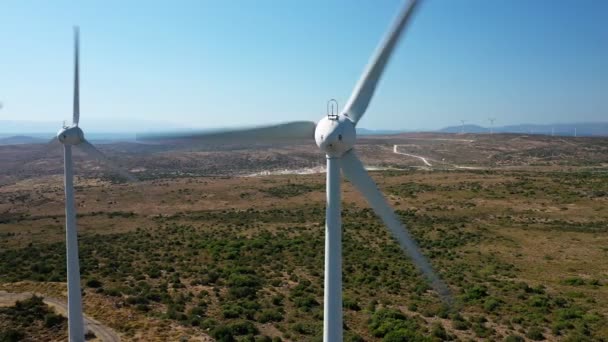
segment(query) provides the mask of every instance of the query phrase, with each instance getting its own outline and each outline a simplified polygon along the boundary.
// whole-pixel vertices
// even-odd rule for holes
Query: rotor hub
[[[68,127],[64,127],[58,132],[57,137],[60,142],[65,145],[75,145],[79,144],[84,141],[84,134],[82,130],[77,126],[72,126]]]
[[[315,140],[318,147],[330,157],[339,157],[350,150],[351,150],[355,143],[356,139],[356,132],[354,123],[347,115],[341,114],[335,117],[326,116],[320,120],[315,129]]]

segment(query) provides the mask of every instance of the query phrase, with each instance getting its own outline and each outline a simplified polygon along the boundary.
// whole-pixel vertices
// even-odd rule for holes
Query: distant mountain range
[[[16,135],[18,136],[10,136],[2,138],[0,138],[0,145],[11,145],[28,144],[32,144],[43,143],[49,141],[50,139],[46,139],[28,136],[20,135]]]
[[[88,130],[86,134],[88,139],[100,143],[105,143],[115,141],[135,141],[135,132],[129,131],[136,127],[140,131],[150,131],[179,130],[184,128],[168,123],[151,121],[139,122],[122,121],[118,122],[92,122],[87,122],[87,127],[95,127],[94,131]],[[0,120],[0,145],[38,143],[46,142],[55,135],[61,126],[61,122],[12,121],[8,120]],[[493,132],[502,133],[538,134],[568,136],[608,136],[608,122],[583,122],[579,123],[570,123],[539,125],[535,124],[524,124],[493,127]],[[457,133],[472,133],[477,134],[490,133],[490,128],[477,125],[451,126],[435,131],[430,130],[426,132]],[[422,131],[411,130],[375,129],[357,128],[358,135],[386,135]]]
[[[149,120],[131,120],[125,119],[111,120],[87,119],[81,121],[81,125],[86,128],[86,132],[97,133],[109,132],[123,134],[127,133],[132,134],[143,131],[153,131],[172,130],[190,128],[168,122]],[[38,121],[16,120],[0,120],[0,136],[13,135],[20,134],[25,135],[48,134],[50,133],[55,134],[62,128],[62,121]]]
[[[409,131],[401,130],[390,130],[380,129],[376,130],[363,128],[358,128],[356,129],[357,135],[383,135],[398,134],[406,132],[410,132]]]
[[[580,123],[573,123],[551,124],[544,125],[532,124],[524,124],[503,126],[499,126],[492,128],[492,132],[501,133],[539,134],[567,136],[589,136],[608,136],[608,122],[584,122]],[[490,128],[476,125],[460,125],[456,126],[450,126],[439,130],[439,132],[450,133],[490,133]]]

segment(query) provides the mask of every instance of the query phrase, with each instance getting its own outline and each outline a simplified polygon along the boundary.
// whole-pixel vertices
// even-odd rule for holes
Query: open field
[[[608,340],[608,139],[501,135],[409,135],[362,138],[358,151],[367,165],[400,169],[371,172],[378,183],[453,292],[455,304],[449,309],[433,294],[357,192],[345,181],[343,200],[345,341],[457,340]],[[324,162],[313,146],[304,145],[224,151],[202,148],[196,152],[170,150],[165,147],[113,145],[103,149],[133,170],[138,169],[143,181],[132,184],[116,183],[114,177],[95,178],[101,173],[92,162],[83,163],[76,191],[85,313],[115,330],[123,340],[169,340],[320,341],[322,330],[324,205],[325,201],[324,174],[236,177],[262,171],[319,167]],[[41,293],[65,299],[65,254],[61,176],[61,159],[31,162],[27,171],[5,175],[0,190],[0,291]],[[394,144],[402,152],[427,158],[431,168],[419,159],[393,153]],[[0,156],[8,161],[15,148],[0,147]],[[32,152],[37,147],[18,147]],[[29,172],[37,176],[26,180]]]

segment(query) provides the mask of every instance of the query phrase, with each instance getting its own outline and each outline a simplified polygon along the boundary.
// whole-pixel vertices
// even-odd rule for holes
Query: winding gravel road
[[[420,159],[426,166],[432,167],[432,165],[427,159],[427,158],[420,156],[406,153],[400,152],[398,152],[398,145],[394,145],[394,149],[393,151],[394,153],[403,155]]]
[[[20,293],[11,293],[0,290],[0,306],[7,306],[14,305],[15,301],[24,300],[35,294],[35,295],[43,297],[43,301],[48,305],[54,308],[57,313],[67,317],[67,303],[63,300],[46,296],[42,294],[26,292]],[[85,331],[89,330],[93,332],[99,341],[108,342],[117,342],[121,339],[115,331],[96,320],[85,315],[84,317],[85,323]]]

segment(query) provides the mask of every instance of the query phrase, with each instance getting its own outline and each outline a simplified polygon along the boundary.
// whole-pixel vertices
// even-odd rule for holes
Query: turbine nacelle
[[[341,114],[335,116],[329,115],[321,119],[317,124],[315,130],[315,139],[317,146],[329,156],[332,157],[340,157],[353,148],[356,140],[356,133],[355,124],[346,114]]]
[[[71,126],[63,128],[58,132],[57,137],[60,142],[65,145],[77,145],[81,143],[85,140],[83,131],[77,126]]]

